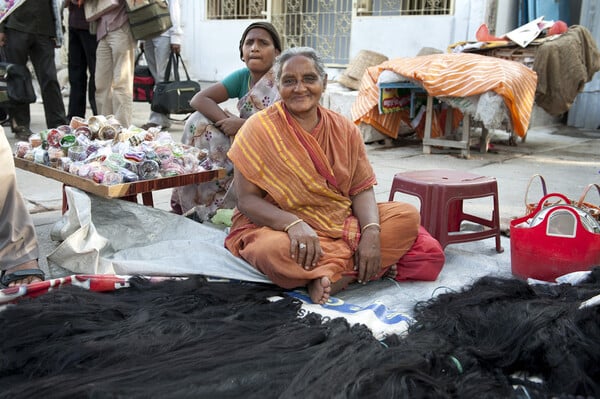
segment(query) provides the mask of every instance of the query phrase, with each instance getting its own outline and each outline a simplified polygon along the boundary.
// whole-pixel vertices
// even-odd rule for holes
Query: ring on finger
[[[300,243],[299,245],[299,249],[304,249],[306,248],[306,244],[304,243]]]

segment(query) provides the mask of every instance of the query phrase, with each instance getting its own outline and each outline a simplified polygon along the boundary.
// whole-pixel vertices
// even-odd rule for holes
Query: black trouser
[[[88,30],[69,28],[69,49],[68,68],[70,88],[70,93],[68,111],[68,119],[74,116],[85,117],[86,107],[86,86],[90,106],[93,115],[97,115],[97,110],[95,98],[95,75],[96,55],[97,39],[95,35],[90,34]]]
[[[42,97],[47,128],[53,128],[67,123],[64,104],[58,79],[55,63],[55,41],[49,36],[26,33],[6,28],[5,32],[6,42],[5,46],[7,61],[25,66],[29,57],[33,65],[36,76],[40,86]],[[26,105],[11,106],[10,113],[12,127],[30,127],[30,106]]]

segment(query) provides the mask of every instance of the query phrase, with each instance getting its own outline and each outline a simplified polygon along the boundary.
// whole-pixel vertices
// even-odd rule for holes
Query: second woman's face
[[[249,31],[246,36],[242,47],[243,59],[249,69],[253,72],[267,72],[272,66],[276,57],[280,53],[275,47],[270,34],[264,29],[260,28],[256,28]]]

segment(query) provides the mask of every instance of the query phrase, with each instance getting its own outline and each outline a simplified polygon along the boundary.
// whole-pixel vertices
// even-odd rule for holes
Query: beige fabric
[[[133,96],[133,83],[135,59],[135,49],[136,43],[131,34],[128,23],[117,29],[108,33],[104,38],[99,41],[96,54],[96,72],[95,76],[97,109],[100,115],[113,115],[125,127],[129,127],[132,122]]]
[[[17,189],[14,161],[11,149],[3,128],[0,125],[0,269],[5,270],[38,258],[39,254],[38,244],[34,224],[23,199]]]

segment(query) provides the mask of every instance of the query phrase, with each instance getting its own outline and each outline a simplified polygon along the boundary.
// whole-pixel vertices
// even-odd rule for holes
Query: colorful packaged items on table
[[[169,133],[150,128],[148,131],[136,127],[124,128],[111,116],[96,115],[87,120],[77,117],[72,118],[70,125],[64,125],[32,135],[28,142],[21,141],[16,143],[15,156],[33,162],[47,165],[80,177],[90,179],[100,184],[110,185],[187,174],[211,169],[205,152],[194,147],[176,143]]]

